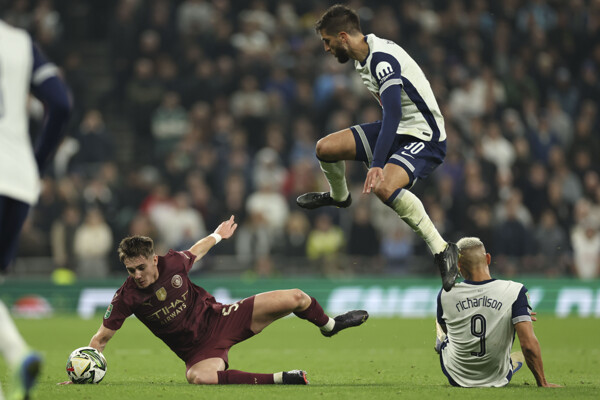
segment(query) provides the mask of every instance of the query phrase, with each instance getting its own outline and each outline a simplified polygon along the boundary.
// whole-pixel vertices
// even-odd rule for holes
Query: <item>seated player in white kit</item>
[[[508,384],[512,376],[522,365],[523,356],[539,387],[559,387],[547,382],[544,373],[540,346],[533,330],[531,308],[526,294],[527,290],[522,284],[512,281],[493,279],[489,271],[491,256],[486,250],[480,239],[472,237],[466,237],[457,242],[459,253],[458,267],[465,280],[456,284],[450,292],[440,290],[437,302],[437,339],[436,350],[440,355],[441,368],[451,385],[463,387],[500,387]],[[523,353],[513,353],[511,361],[511,351],[516,331]]]

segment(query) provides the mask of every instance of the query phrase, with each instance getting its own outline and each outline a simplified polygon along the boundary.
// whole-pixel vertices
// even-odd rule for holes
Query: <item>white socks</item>
[[[321,330],[327,332],[328,332],[332,331],[335,325],[335,321],[333,318],[329,317],[329,321],[324,325],[320,327]]]
[[[421,201],[414,194],[407,190],[402,189],[396,198],[389,205],[400,217],[404,221],[426,242],[433,255],[443,252],[446,247],[447,243],[441,236],[435,227],[427,214]]]
[[[274,382],[276,384],[282,384],[283,382],[283,372],[278,372],[273,374]]]
[[[11,368],[15,367],[25,354],[27,350],[27,346],[17,329],[6,307],[2,301],[0,301],[0,352],[5,358],[7,363]]]
[[[345,161],[329,162],[321,161],[319,160],[320,165],[323,172],[329,183],[331,189],[330,194],[333,199],[337,201],[343,201],[347,199],[349,194],[345,176]]]

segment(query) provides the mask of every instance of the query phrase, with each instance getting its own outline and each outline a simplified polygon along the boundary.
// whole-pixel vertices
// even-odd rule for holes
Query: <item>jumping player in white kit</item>
[[[485,251],[484,245],[478,238],[468,237],[457,241],[459,252],[458,267],[465,280],[455,285],[451,292],[440,291],[437,302],[437,339],[436,350],[440,355],[441,368],[451,385],[463,387],[502,387],[509,383],[513,374],[521,367],[523,355],[539,386],[550,387],[559,386],[547,382],[544,373],[540,345],[533,331],[531,308],[526,294],[527,290],[522,284],[511,281],[492,279],[489,270],[491,255]],[[516,330],[523,354],[515,352],[511,361],[511,351]]]
[[[35,45],[26,31],[12,27],[0,20],[0,272],[4,272],[15,256],[19,234],[30,207],[37,202],[40,189],[40,173],[58,146],[71,109],[66,87],[57,74],[57,67],[48,61]],[[5,358],[9,367],[14,371],[14,380],[9,397],[10,400],[27,398],[39,371],[41,361],[40,354],[30,351],[17,330],[4,304],[0,301],[0,352]],[[45,106],[44,126],[33,149],[29,133],[28,100],[31,91]]]
[[[331,134],[319,140],[316,146],[316,155],[331,188],[330,192],[309,192],[298,197],[297,203],[300,207],[312,209],[324,206],[349,207],[352,201],[345,178],[345,160],[363,161],[369,168],[362,193],[369,194],[372,190],[380,200],[395,211],[427,244],[441,273],[444,290],[450,291],[458,274],[456,245],[445,241],[435,227],[426,212],[421,201],[409,190],[417,180],[424,179],[438,166],[442,163],[446,153],[446,135],[443,118],[429,83],[419,66],[398,44],[371,34],[365,35],[361,32],[359,17],[354,10],[339,4],[329,8],[315,25],[317,33],[321,36],[325,50],[337,58],[341,64],[353,59],[363,82],[382,107],[383,116],[381,121],[356,125]]]

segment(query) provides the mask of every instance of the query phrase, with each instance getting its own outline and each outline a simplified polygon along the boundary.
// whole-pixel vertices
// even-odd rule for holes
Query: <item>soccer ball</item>
[[[99,351],[92,347],[82,347],[73,351],[69,356],[66,366],[67,373],[71,381],[76,384],[97,384],[104,378],[107,368],[107,363],[105,357]]]

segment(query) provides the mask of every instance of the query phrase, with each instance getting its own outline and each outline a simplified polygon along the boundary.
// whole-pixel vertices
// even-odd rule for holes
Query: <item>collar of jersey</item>
[[[464,280],[463,283],[465,283],[475,285],[481,285],[497,280],[494,278],[491,279],[482,281],[476,281]]]
[[[364,62],[359,61],[361,67],[364,67],[368,58],[369,58],[370,52],[370,46],[368,46],[369,48],[369,52],[365,58]],[[368,45],[368,37],[366,34],[363,38],[363,39]]]

